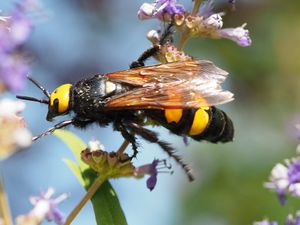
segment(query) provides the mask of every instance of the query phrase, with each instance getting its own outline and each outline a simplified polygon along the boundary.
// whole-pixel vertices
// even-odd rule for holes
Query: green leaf
[[[58,130],[60,129],[53,131],[53,134],[63,141],[70,149],[74,155],[77,161],[78,163],[79,161],[79,168],[83,171],[89,167],[89,166],[82,161],[80,155],[82,150],[86,149],[87,146],[86,145],[78,136],[71,132],[64,130]]]
[[[91,199],[96,219],[97,225],[127,225],[126,219],[122,209],[116,193],[111,185],[109,181],[105,181],[100,187]],[[94,181],[99,175],[95,173],[92,169],[87,169],[89,170],[84,171],[83,176],[87,185],[86,188],[87,190]]]
[[[73,173],[83,187],[87,186],[85,184],[85,183],[84,179],[83,179],[81,171],[79,167],[76,163],[69,159],[63,159],[64,162],[69,168]]]

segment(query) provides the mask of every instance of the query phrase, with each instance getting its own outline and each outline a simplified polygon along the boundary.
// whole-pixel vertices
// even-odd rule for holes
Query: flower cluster
[[[38,225],[42,223],[45,219],[49,221],[53,221],[57,224],[60,225],[64,224],[64,217],[62,213],[58,208],[58,204],[65,200],[68,196],[66,193],[63,194],[54,199],[52,197],[54,193],[54,188],[50,188],[46,191],[48,192],[43,193],[42,192],[40,196],[32,196],[30,199],[31,204],[35,207],[27,214],[18,216],[16,219],[16,225]]]
[[[162,46],[160,46],[160,48],[158,52],[154,57],[159,61],[163,63],[173,62],[180,61],[191,61],[192,59],[192,57],[186,54],[182,51],[178,50],[173,44],[168,42]],[[148,40],[152,42],[153,46],[158,45],[159,45],[159,41],[162,39],[161,34],[161,33],[155,30],[150,30],[147,35]]]
[[[291,214],[286,218],[285,225],[300,225],[300,215],[298,212],[295,217],[292,215]],[[277,225],[279,224],[275,221],[270,221],[266,219],[264,220],[255,222],[253,225]]]
[[[271,174],[269,178],[269,181],[264,184],[265,187],[276,192],[279,200],[281,204],[285,204],[287,196],[288,195],[299,198],[300,196],[300,154],[297,157],[287,160],[286,159],[284,164],[280,163],[276,164],[274,168],[272,169]],[[298,212],[294,218],[290,213],[286,220],[285,225],[300,225],[300,212]],[[276,221],[262,220],[264,221],[255,222],[254,225],[278,225]],[[297,148],[297,152],[299,153],[300,143]],[[299,131],[300,129],[299,125],[295,126]]]
[[[284,204],[286,200],[286,195],[290,195],[294,197],[300,197],[300,156],[295,157],[289,160],[286,160],[284,164],[279,163],[272,169],[271,174],[269,178],[269,182],[265,183],[265,187],[274,191],[278,193],[277,194],[281,203]],[[298,149],[300,145],[298,145],[297,149]]]
[[[11,13],[7,16],[0,16],[0,92],[3,92],[5,90],[18,91],[22,89],[24,85],[24,82],[29,71],[28,62],[24,58],[20,49],[20,48],[25,42],[28,38],[32,30],[32,24],[26,13],[27,9],[30,5],[28,1],[24,0],[19,3],[15,5],[15,7]]]
[[[153,162],[139,167],[135,167],[132,163],[128,154],[121,152],[110,152],[104,151],[99,148],[100,146],[98,141],[89,141],[89,147],[81,152],[81,159],[100,175],[105,176],[109,179],[109,178],[130,177],[141,178],[145,176],[145,175],[149,175],[149,178],[147,180],[147,187],[151,190],[153,190],[157,182],[157,176],[159,172],[165,172],[161,169],[166,169],[170,170],[171,168],[166,162],[165,160],[153,160]]]
[[[249,31],[245,29],[246,23],[240,26],[235,28],[223,28],[223,23],[222,16],[224,16],[224,12],[214,13],[213,10],[213,4],[212,0],[209,0],[202,3],[199,9],[195,9],[191,14],[181,5],[176,3],[176,0],[157,0],[153,3],[144,3],[140,8],[138,12],[138,18],[142,20],[154,18],[158,19],[164,22],[171,22],[186,38],[193,37],[199,37],[215,39],[219,39],[224,38],[229,39],[235,42],[241,46],[246,47],[251,45],[251,39],[249,35]]]
[[[17,150],[21,148],[26,148],[31,144],[32,136],[29,130],[25,127],[25,123],[22,117],[19,116],[19,113],[25,108],[25,104],[20,101],[15,101],[8,99],[1,99],[0,102],[0,155],[0,159],[4,159],[8,157],[12,154]]]

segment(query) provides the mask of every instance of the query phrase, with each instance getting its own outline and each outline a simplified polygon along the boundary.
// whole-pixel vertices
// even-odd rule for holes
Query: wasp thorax
[[[57,88],[51,93],[50,98],[48,112],[47,116],[47,120],[51,120],[53,117],[64,114],[68,112],[70,108],[70,90],[72,86],[71,84],[63,84]]]

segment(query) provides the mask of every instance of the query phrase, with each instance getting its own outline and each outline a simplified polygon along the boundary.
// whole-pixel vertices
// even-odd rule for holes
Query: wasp
[[[131,64],[128,70],[96,75],[90,78],[81,80],[74,84],[64,84],[58,87],[51,93],[31,77],[27,78],[44,93],[46,99],[39,99],[28,96],[16,96],[20,99],[37,102],[48,105],[47,121],[52,121],[55,117],[72,113],[72,118],[58,123],[32,140],[36,140],[56,130],[71,125],[80,128],[86,128],[89,124],[97,123],[102,127],[112,124],[114,130],[119,131],[126,141],[132,144],[133,158],[138,153],[137,135],[150,142],[158,144],[165,152],[182,166],[190,180],[194,179],[187,164],[183,162],[182,158],[175,153],[175,149],[168,143],[159,139],[157,133],[145,127],[151,120],[151,124],[163,126],[173,133],[180,136],[188,136],[197,141],[205,140],[214,143],[232,141],[234,134],[233,124],[227,114],[214,106],[233,100],[233,94],[222,89],[221,85],[229,74],[209,61],[193,59],[188,61],[182,61],[145,66],[144,61],[158,54],[161,48],[172,34],[172,24],[169,24],[162,35],[159,43],[148,49],[135,61]]]
[[[73,113],[72,118],[59,123],[33,139],[35,140],[56,130],[72,124],[76,127],[84,128],[91,124],[96,123],[103,127],[112,124],[114,130],[119,131],[126,141],[131,143],[135,156],[137,152],[136,134],[150,142],[157,144],[180,164],[192,180],[189,169],[179,156],[174,153],[174,148],[166,142],[159,139],[157,133],[145,127],[149,119],[180,136],[188,136],[197,141],[206,140],[214,143],[232,141],[234,131],[232,122],[222,110],[216,108],[215,105],[226,103],[233,99],[233,93],[221,89],[221,84],[226,78],[227,72],[215,66],[212,62],[204,60],[191,60],[193,61],[176,62],[139,67],[122,71],[96,75],[90,78],[81,80],[74,84],[63,84],[50,93],[46,89],[33,79],[29,78],[45,95],[47,99],[39,99],[27,96],[16,96],[20,99],[38,102],[48,105],[48,112],[46,118],[49,122],[58,116]]]

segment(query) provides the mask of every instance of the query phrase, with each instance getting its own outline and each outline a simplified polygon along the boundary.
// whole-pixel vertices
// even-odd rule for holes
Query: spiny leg
[[[134,135],[128,132],[128,131],[124,125],[123,122],[119,121],[118,121],[114,123],[114,127],[117,131],[121,132],[121,134],[125,140],[129,142],[132,146],[133,151],[133,155],[129,158],[135,158],[138,153],[138,149],[136,139]]]
[[[50,128],[46,131],[32,138],[32,141],[35,141],[40,138],[50,134],[54,132],[55,130],[60,129],[67,126],[71,124],[73,124],[74,121],[72,120],[67,120],[63,121],[57,124]]]
[[[36,136],[32,138],[32,141],[35,141],[40,138],[50,134],[54,132],[55,130],[63,128],[72,124],[77,127],[82,128],[86,127],[86,126],[94,121],[90,120],[80,120],[80,119],[76,117],[70,120],[67,120],[60,122],[39,135]]]
[[[166,43],[168,39],[173,33],[172,29],[171,29],[173,25],[170,22],[165,29],[158,43],[152,47],[143,52],[141,56],[135,61],[133,61],[130,65],[130,69],[131,69],[144,66],[145,65],[144,62],[151,57],[155,55],[159,51],[160,47]]]
[[[192,175],[191,170],[189,167],[182,159],[179,155],[175,154],[175,150],[174,148],[170,146],[170,144],[165,142],[158,139],[158,137],[157,133],[154,132],[148,129],[147,129],[136,123],[130,122],[126,123],[127,128],[128,127],[136,134],[140,136],[148,141],[153,143],[157,143],[162,149],[180,165],[183,169],[187,175],[189,180],[192,181],[194,180],[193,173]]]
[[[141,56],[135,61],[133,61],[130,65],[130,69],[136,68],[139,67],[145,66],[144,61],[145,61],[149,58],[156,54],[159,50],[160,46],[158,45],[156,45],[152,47],[143,52]]]

